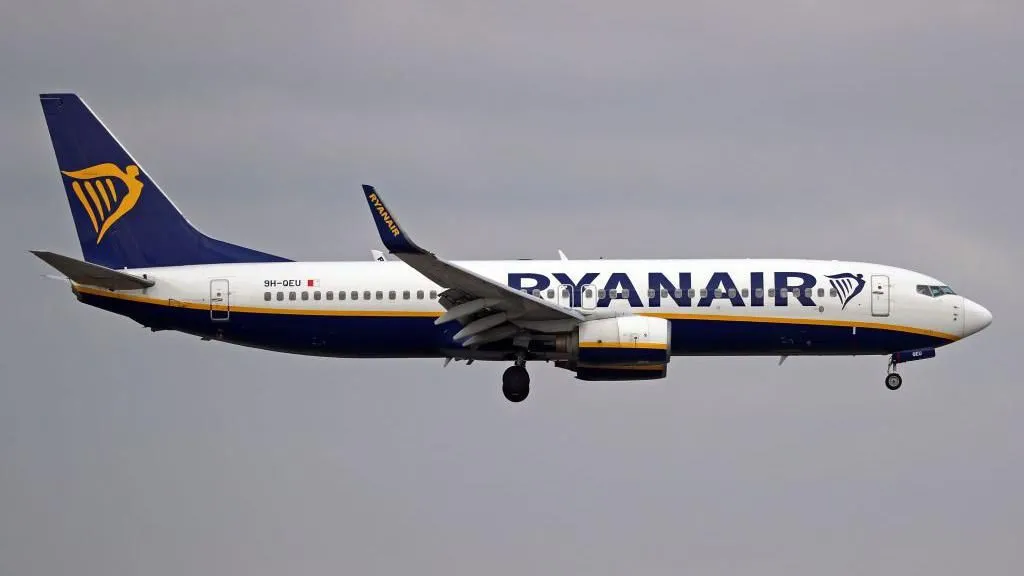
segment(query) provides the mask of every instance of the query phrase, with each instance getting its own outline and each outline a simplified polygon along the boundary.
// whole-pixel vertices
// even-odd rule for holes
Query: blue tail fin
[[[221,263],[288,261],[283,258],[213,239],[201,233],[188,222],[146,173],[76,94],[41,94],[40,99],[83,252],[86,261],[115,269]]]

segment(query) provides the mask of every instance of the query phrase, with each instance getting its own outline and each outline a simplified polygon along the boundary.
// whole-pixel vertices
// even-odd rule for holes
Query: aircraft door
[[[586,284],[581,287],[581,307],[585,310],[594,310],[597,305],[597,290],[594,285]]]
[[[228,321],[230,314],[230,302],[229,281],[226,279],[214,279],[210,281],[210,316],[212,321]]]
[[[559,306],[566,307],[572,307],[573,303],[572,301],[573,287],[570,285],[566,284],[558,287],[557,292],[557,297],[556,301]]]
[[[889,316],[890,310],[890,294],[889,277],[885,275],[871,275],[871,310],[873,316]]]

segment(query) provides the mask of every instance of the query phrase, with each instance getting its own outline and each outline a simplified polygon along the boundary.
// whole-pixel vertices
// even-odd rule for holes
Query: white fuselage
[[[593,316],[640,314],[666,318],[672,324],[672,354],[868,354],[944,345],[981,328],[971,324],[970,302],[955,294],[923,295],[919,287],[943,287],[938,280],[912,271],[874,264],[834,261],[744,259],[740,260],[678,260],[475,261],[456,263],[481,275]],[[174,329],[249,345],[294,352],[343,356],[450,356],[452,327],[434,326],[430,321],[445,312],[437,297],[444,290],[402,262],[286,262],[276,263],[204,265],[131,270],[156,282],[150,289],[118,293],[78,286],[80,299],[125,314],[155,329]]]

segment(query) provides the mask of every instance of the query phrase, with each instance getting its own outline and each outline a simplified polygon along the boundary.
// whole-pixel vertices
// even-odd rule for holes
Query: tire
[[[511,366],[503,373],[503,385],[502,390],[505,397],[510,402],[517,403],[525,400],[529,393],[529,386],[530,380],[529,375],[525,368],[520,366]]]
[[[902,378],[899,374],[895,373],[891,373],[886,376],[885,383],[886,387],[890,390],[897,390],[901,387],[902,383]]]

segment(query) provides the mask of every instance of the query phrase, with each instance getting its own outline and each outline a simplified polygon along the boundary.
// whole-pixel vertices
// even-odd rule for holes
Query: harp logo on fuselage
[[[96,234],[96,244],[100,243],[110,228],[136,206],[144,184],[139,179],[139,168],[135,165],[128,165],[123,169],[112,163],[104,163],[73,171],[61,171],[70,181],[70,188],[78,200],[89,219]]]
[[[834,275],[826,276],[829,280],[832,287],[836,290],[837,296],[841,301],[844,311],[847,304],[862,291],[865,285],[865,281],[862,274],[843,273]]]

